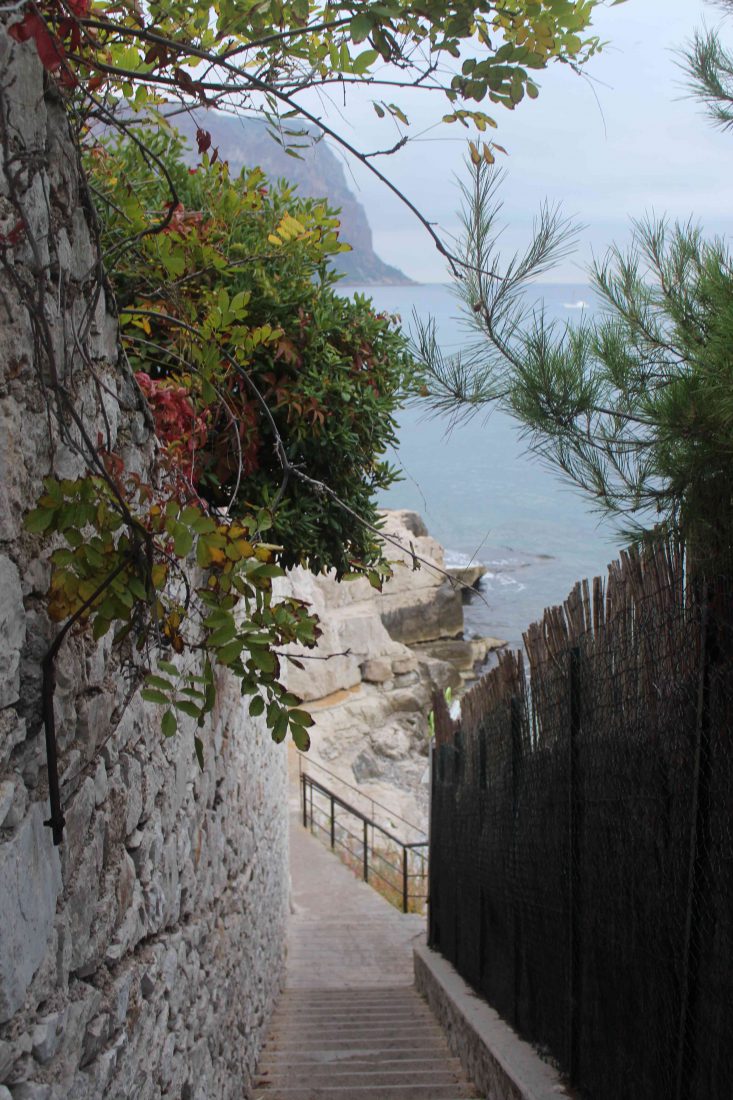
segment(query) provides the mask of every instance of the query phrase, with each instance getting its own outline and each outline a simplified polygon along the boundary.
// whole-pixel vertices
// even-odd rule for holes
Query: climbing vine
[[[366,300],[348,301],[337,296],[328,258],[341,250],[337,219],[324,203],[295,199],[285,184],[271,187],[257,168],[234,177],[204,151],[195,168],[185,162],[179,138],[145,133],[140,145],[123,138],[86,147],[88,176],[99,211],[102,249],[117,296],[123,348],[151,412],[158,442],[158,465],[149,481],[129,471],[99,431],[94,454],[97,469],[77,479],[46,479],[44,494],[27,518],[28,531],[62,540],[53,552],[48,614],[55,622],[89,627],[95,640],[111,632],[115,646],[126,644],[146,673],[142,697],[163,707],[162,730],[168,737],[176,732],[180,713],[195,718],[201,728],[216,702],[217,671],[223,667],[236,676],[253,716],[263,714],[276,742],[290,734],[299,748],[308,749],[311,718],[281,681],[284,647],[311,648],[320,634],[316,620],[300,600],[273,597],[273,581],[292,563],[366,574],[377,586],[388,571],[376,533],[375,489],[388,485],[396,474],[379,456],[394,439],[393,412],[411,380],[412,363],[391,318],[375,315]],[[165,173],[149,173],[151,149]],[[202,762],[205,742],[195,736],[196,753]],[[320,474],[329,476],[328,494],[321,492]],[[151,211],[157,211],[158,229],[149,231]],[[165,204],[171,185],[175,189],[176,205]],[[354,524],[357,509],[367,523]]]
[[[285,185],[272,185],[254,166],[233,179],[205,129],[197,131],[197,161],[187,159],[165,116],[172,102],[260,110],[292,154],[294,116],[311,120],[397,192],[371,159],[298,104],[293,96],[312,85],[370,81],[379,94],[414,85],[444,93],[451,107],[444,120],[494,128],[495,120],[469,102],[515,105],[538,90],[531,73],[555,59],[580,65],[599,48],[598,39],[584,35],[596,0],[530,0],[412,4],[403,0],[311,4],[309,0],[152,4],[141,5],[113,0],[30,0],[9,5],[2,14],[11,38],[31,45],[67,103],[85,158],[89,182],[87,213],[95,206],[100,230],[99,261],[85,282],[86,309],[73,339],[101,397],[104,389],[86,349],[95,309],[108,278],[117,301],[123,348],[157,439],[157,459],[146,480],[116,453],[106,416],[95,441],[78,409],[45,312],[45,268],[19,193],[29,182],[26,164],[16,165],[3,114],[3,165],[16,218],[0,238],[0,261],[29,314],[48,402],[64,439],[83,459],[88,473],[73,479],[47,478],[43,494],[27,520],[28,531],[53,541],[48,613],[61,627],[44,660],[44,712],[48,748],[53,746],[53,660],[69,630],[89,628],[97,640],[109,635],[146,674],[143,696],[163,707],[162,732],[173,735],[181,713],[197,720],[196,753],[203,760],[202,727],[215,704],[218,667],[236,675],[253,715],[263,713],[276,741],[290,733],[300,748],[307,748],[310,718],[280,680],[283,647],[314,645],[319,626],[301,601],[273,597],[273,580],[293,563],[365,574],[378,587],[386,572],[373,496],[395,477],[383,455],[394,439],[393,414],[414,370],[394,320],[374,313],[366,300],[339,298],[329,258],[342,249],[337,216],[325,204],[296,198]],[[482,52],[448,79],[441,72],[441,61],[477,39]],[[376,114],[408,126],[400,105],[387,98],[374,100]],[[49,766],[55,839],[63,826],[56,775]],[[405,196],[400,196],[453,264],[436,231]],[[27,271],[13,259],[19,250],[35,257]],[[374,72],[385,61],[395,66],[397,80]]]

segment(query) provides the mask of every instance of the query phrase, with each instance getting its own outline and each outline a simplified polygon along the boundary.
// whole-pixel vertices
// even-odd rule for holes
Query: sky
[[[524,246],[530,238],[532,223],[543,200],[561,201],[564,212],[585,224],[576,254],[544,279],[553,282],[582,283],[592,255],[602,255],[611,242],[624,243],[629,238],[629,219],[653,212],[686,221],[692,216],[711,234],[733,234],[733,134],[722,133],[706,120],[700,104],[687,98],[675,52],[688,41],[695,27],[721,25],[721,10],[703,0],[628,0],[620,5],[596,9],[594,30],[607,45],[587,66],[587,79],[577,78],[567,66],[556,65],[540,76],[541,96],[535,101],[525,100],[513,113],[497,106],[494,113],[500,127],[493,135],[510,155],[499,158],[508,174],[502,193],[507,230],[502,240],[508,253]],[[455,125],[439,125],[379,164],[397,186],[448,236],[457,229],[456,211],[459,203],[457,176],[467,178],[463,163],[468,133]],[[447,281],[446,265],[424,228],[386,188],[357,163],[348,160],[345,165],[352,187],[367,211],[378,255],[420,282]],[[346,105],[312,97],[306,103],[362,150],[383,148],[397,139],[393,122],[376,118],[368,89],[351,93]],[[397,100],[410,120],[409,133],[423,132],[448,108],[439,97],[408,90]],[[723,38],[733,45],[733,20],[723,23]]]

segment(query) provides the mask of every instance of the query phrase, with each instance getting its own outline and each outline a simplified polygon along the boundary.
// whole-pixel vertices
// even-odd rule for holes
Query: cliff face
[[[394,573],[380,594],[364,578],[338,584],[331,575],[316,576],[298,567],[278,583],[284,593],[306,600],[318,614],[322,631],[317,648],[302,668],[287,664],[288,686],[306,700],[314,718],[311,748],[305,762],[325,766],[331,775],[387,807],[423,831],[427,827],[429,726],[427,718],[434,692],[450,687],[459,691],[463,681],[472,677],[489,652],[505,644],[498,639],[464,639],[463,592],[444,575],[444,550],[429,534],[421,518],[411,511],[384,512],[384,533],[405,548],[413,547],[425,564],[415,571],[410,549],[399,549],[392,541],[385,546]]]
[[[409,285],[412,281],[399,270],[383,262],[374,252],[371,231],[365,211],[348,187],[342,162],[324,139],[296,150],[300,159],[290,156],[268,133],[263,121],[224,115],[214,111],[196,113],[192,119],[182,115],[175,123],[193,143],[197,124],[212,134],[212,147],[218,147],[221,158],[228,160],[233,170],[238,171],[244,165],[251,167],[258,165],[273,179],[285,178],[297,186],[300,194],[317,198],[327,198],[332,206],[341,210],[342,239],[352,246],[352,251],[336,257],[334,265],[351,285]],[[299,138],[292,141],[306,145],[307,138]],[[299,122],[293,129],[304,129]]]

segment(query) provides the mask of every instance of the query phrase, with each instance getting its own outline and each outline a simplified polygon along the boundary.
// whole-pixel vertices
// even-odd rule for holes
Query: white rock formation
[[[463,641],[463,605],[461,587],[445,577],[443,547],[429,536],[421,517],[410,511],[385,512],[385,547],[394,572],[380,594],[364,579],[337,583],[331,575],[316,576],[302,569],[292,570],[282,589],[306,601],[319,616],[323,632],[318,648],[301,658],[302,669],[288,665],[288,685],[307,702],[316,719],[308,760],[328,768],[345,782],[358,785],[366,798],[378,800],[420,828],[425,829],[428,803],[429,714],[434,689],[460,688],[462,677],[485,657],[489,646],[481,639]],[[433,655],[430,646],[446,647],[447,661]],[[418,557],[428,562],[415,568]]]

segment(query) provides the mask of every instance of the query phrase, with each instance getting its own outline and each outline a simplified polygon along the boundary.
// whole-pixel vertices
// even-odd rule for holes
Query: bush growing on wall
[[[285,182],[270,183],[256,167],[232,177],[227,166],[204,154],[197,168],[187,166],[179,138],[145,133],[145,145],[157,151],[173,184],[177,202],[171,205],[168,182],[161,172],[152,173],[139,147],[126,139],[92,149],[89,162],[103,226],[103,253],[113,258],[111,274],[120,310],[123,343],[155,415],[158,431],[193,488],[211,505],[239,516],[253,506],[273,507],[270,540],[282,545],[282,564],[336,569],[339,574],[379,562],[382,554],[372,532],[312,484],[291,476],[284,487],[280,440],[290,462],[315,481],[323,482],[351,510],[376,525],[375,493],[393,483],[396,473],[383,458],[388,446],[396,443],[394,413],[413,373],[405,341],[391,317],[375,313],[366,298],[339,296],[330,257],[349,247],[338,238],[339,220],[324,202],[297,197]],[[161,231],[139,235],[150,221],[150,210],[160,211]]]

